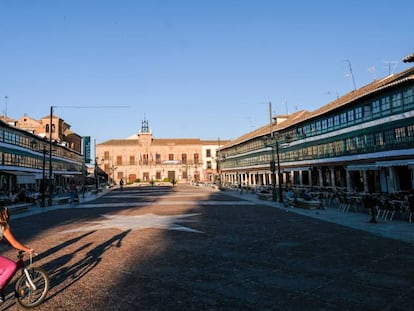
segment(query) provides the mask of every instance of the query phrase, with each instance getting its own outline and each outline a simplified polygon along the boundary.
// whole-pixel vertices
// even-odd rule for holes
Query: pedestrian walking
[[[71,182],[69,190],[70,190],[70,200],[71,204],[74,204],[75,202],[75,198],[77,195],[77,186],[74,180],[71,181],[73,182]]]

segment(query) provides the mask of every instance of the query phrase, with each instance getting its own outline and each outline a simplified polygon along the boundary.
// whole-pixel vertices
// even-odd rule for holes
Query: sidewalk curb
[[[36,205],[29,206],[24,209],[17,211],[13,211],[13,208],[10,208],[13,219],[17,219],[27,217],[33,215],[50,212],[51,211],[59,209],[64,209],[75,208],[75,206],[69,203],[64,204],[48,206],[44,207],[34,206]],[[93,201],[107,193],[115,189],[113,188],[107,188],[109,189],[104,189],[96,194],[90,194],[85,196],[85,198],[81,199],[80,204],[87,202]],[[82,198],[82,194],[80,197]]]

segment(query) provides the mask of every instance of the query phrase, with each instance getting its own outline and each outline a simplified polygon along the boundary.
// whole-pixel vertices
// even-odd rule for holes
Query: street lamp
[[[106,179],[106,185],[109,186],[109,169],[107,174],[106,172],[105,164],[105,161],[102,157],[101,162],[102,170],[105,170],[105,173],[107,178]]]
[[[52,176],[52,143],[53,135],[52,137],[53,122],[52,124],[53,118],[53,110],[54,106],[51,106],[50,109],[50,115],[49,134],[49,174],[48,179],[49,193],[48,202],[50,207],[52,204],[53,185]]]
[[[279,148],[279,144],[278,142],[273,135],[271,137],[265,136],[263,137],[263,141],[266,146],[270,146],[271,148],[271,158],[270,167],[272,174],[272,200],[277,202],[276,183],[276,161],[277,159],[278,180],[279,202],[283,204],[284,198],[283,200],[282,180],[282,176],[280,166]],[[276,150],[276,160],[275,157],[275,148]]]
[[[117,167],[112,164],[111,163],[108,167],[108,182],[107,180],[108,186],[112,186],[114,184],[115,180],[115,170],[119,167]],[[111,170],[112,172],[112,179],[111,176]],[[102,158],[102,162],[104,161]]]
[[[112,165],[112,180],[111,184],[114,185],[115,185],[115,171],[118,167]]]
[[[216,152],[216,159],[217,159],[216,163],[216,167],[218,179],[218,187],[221,191],[222,186],[221,173],[221,165],[220,160],[221,155],[220,150],[221,147],[220,142],[220,138],[218,138],[218,144]]]
[[[98,157],[95,157],[94,173],[95,181],[95,187],[97,191],[98,189],[98,180],[99,176],[98,171]]]
[[[46,157],[47,150],[46,149],[46,145],[43,145],[42,153],[43,153],[42,173],[42,177],[40,185],[41,201],[40,205],[41,207],[45,207],[45,175]],[[37,141],[33,140],[32,142],[32,146],[33,148],[37,148]]]

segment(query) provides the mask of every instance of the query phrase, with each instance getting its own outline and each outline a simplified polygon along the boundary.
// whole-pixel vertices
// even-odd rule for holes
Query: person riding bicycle
[[[35,250],[26,246],[19,242],[14,236],[10,228],[9,221],[9,213],[7,207],[1,206],[0,209],[0,241],[4,237],[13,247],[17,249],[26,252],[31,253]],[[0,303],[4,301],[3,287],[9,279],[13,275],[17,268],[16,263],[10,259],[4,256],[0,255]]]

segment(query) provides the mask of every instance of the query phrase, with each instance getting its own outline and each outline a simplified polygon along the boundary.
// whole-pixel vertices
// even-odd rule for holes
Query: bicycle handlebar
[[[18,250],[18,255],[16,256],[20,259],[22,259],[24,255],[26,252],[21,250]],[[29,254],[30,258],[31,261],[33,259],[31,258],[38,255],[38,253],[32,252],[27,252]]]

